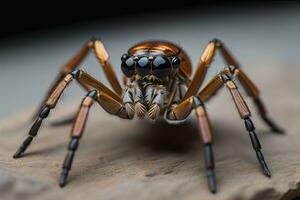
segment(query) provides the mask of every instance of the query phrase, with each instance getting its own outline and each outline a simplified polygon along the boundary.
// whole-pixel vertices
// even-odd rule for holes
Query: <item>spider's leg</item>
[[[245,88],[248,95],[253,98],[255,104],[261,117],[264,121],[271,129],[273,131],[277,133],[284,133],[284,130],[273,121],[268,115],[267,110],[263,102],[260,97],[260,93],[256,86],[254,84],[249,78],[241,69],[237,69],[231,66],[231,72],[232,70],[234,74],[236,74],[243,87]]]
[[[188,89],[184,96],[183,100],[188,98],[197,94],[200,88],[207,73],[207,69],[209,68],[211,62],[217,51],[219,51],[226,63],[229,68],[227,71],[232,74],[234,73],[238,78],[246,90],[248,95],[253,98],[255,104],[259,111],[260,115],[266,124],[275,132],[279,133],[283,133],[285,131],[277,125],[268,115],[265,107],[262,101],[259,96],[259,91],[254,84],[245,73],[241,70],[240,65],[233,55],[225,46],[222,41],[216,39],[212,39],[208,44],[201,56],[200,61],[197,67],[196,66],[196,71],[192,79]]]
[[[84,72],[80,70],[73,70],[70,74],[66,75],[64,79],[60,82],[54,90],[49,97],[46,102],[33,125],[29,131],[28,136],[16,152],[13,157],[16,158],[20,157],[26,150],[31,143],[33,139],[37,134],[40,127],[44,119],[48,116],[51,109],[55,108],[56,105],[60,97],[64,90],[70,82],[75,78],[80,84],[84,84],[91,88],[93,88],[98,91],[102,91],[104,94],[99,96],[104,99],[101,105],[109,112],[113,114],[117,114],[121,117],[125,118],[127,117],[122,110],[122,106],[120,106],[121,98],[103,84],[91,76]],[[110,103],[113,102],[114,104]]]
[[[239,113],[241,118],[243,119],[247,130],[249,133],[253,148],[256,152],[257,158],[261,166],[263,173],[270,178],[271,174],[265,160],[262,152],[261,151],[261,146],[257,136],[255,130],[254,126],[250,118],[251,114],[249,109],[244,99],[241,95],[235,83],[231,79],[228,75],[224,74],[222,74],[220,78],[221,78],[224,83],[229,90],[231,94],[232,98]]]
[[[90,49],[93,45],[93,44],[92,40],[88,40],[77,53],[66,63],[62,66],[60,71],[55,79],[52,83],[48,90],[47,90],[46,94],[38,107],[33,115],[33,119],[34,119],[38,116],[40,112],[43,108],[45,103],[49,98],[50,96],[57,87],[58,84],[63,80],[65,76],[79,66],[79,65],[84,59],[87,55]],[[88,89],[85,85],[81,85],[86,89]]]
[[[210,41],[205,49],[202,54],[199,62],[196,68],[196,70],[188,88],[183,98],[183,100],[184,100],[192,96],[195,96],[199,90],[202,84],[207,73],[208,68],[215,54],[217,47],[216,43],[213,39],[212,41]]]
[[[178,120],[184,120],[190,113],[193,109],[195,109],[197,118],[197,121],[199,125],[201,140],[203,144],[204,148],[204,153],[206,165],[207,172],[207,176],[208,184],[209,188],[212,193],[216,193],[217,189],[215,174],[214,168],[215,168],[214,164],[214,160],[212,146],[212,133],[207,113],[202,100],[198,97],[191,97],[177,105],[167,112],[166,119],[175,122]]]
[[[232,79],[231,79],[225,72],[220,75],[215,76],[199,93],[197,96],[201,98],[205,102],[209,100],[221,87],[224,83],[230,92],[237,109],[239,113],[241,118],[244,120],[246,128],[249,133],[253,148],[255,151],[258,159],[263,171],[266,176],[270,177],[270,172],[267,165],[263,155],[261,151],[261,146],[257,136],[255,130],[254,126],[250,118],[251,114],[249,109],[244,99],[241,95],[236,85]]]
[[[32,126],[29,132],[27,137],[19,148],[18,148],[13,157],[16,158],[20,157],[26,150],[31,143],[33,139],[37,134],[40,127],[44,119],[48,117],[49,114],[51,109],[55,108],[56,105],[60,97],[64,90],[67,86],[73,79],[75,75],[69,74],[67,75],[66,75],[64,79],[58,83],[56,87],[51,94],[46,102],[42,107],[41,111],[40,111],[36,120]]]
[[[97,91],[95,90],[91,90],[83,100],[82,102],[76,118],[73,125],[71,133],[71,140],[68,147],[68,152],[66,156],[62,167],[62,171],[60,175],[59,184],[61,187],[65,186],[66,182],[74,157],[74,156],[79,144],[79,140],[83,134],[89,111],[93,103],[93,101],[97,99]]]
[[[128,115],[121,101],[103,91],[98,88],[98,90],[91,90],[83,100],[74,122],[73,127],[71,133],[71,140],[68,148],[68,152],[64,161],[59,181],[59,185],[62,187],[65,186],[66,182],[73,160],[75,152],[77,149],[79,141],[84,131],[84,129],[88,115],[90,107],[91,107],[94,101],[96,101],[100,104],[103,109],[109,113],[125,119],[130,119],[133,117]]]
[[[232,53],[226,47],[223,42],[217,39],[215,39],[213,40],[225,61],[229,67],[227,71],[232,74],[237,75],[238,80],[239,80],[249,96],[252,97],[261,117],[268,126],[270,127],[272,131],[279,133],[284,133],[284,130],[279,126],[267,115],[267,111],[260,97],[259,98],[260,92],[256,86],[240,67],[240,65],[234,57]]]
[[[194,97],[197,98],[197,101],[194,101],[194,108],[196,112],[197,120],[199,125],[200,131],[201,140],[204,146],[204,153],[207,171],[208,184],[211,192],[215,194],[217,190],[216,181],[214,167],[215,169],[214,162],[213,152],[212,145],[212,133],[210,125],[208,116],[203,102],[198,97]]]
[[[95,55],[102,67],[105,75],[107,78],[115,93],[117,93],[120,97],[122,93],[122,89],[117,77],[110,62],[108,53],[107,52],[102,41],[93,38],[93,39],[88,40],[78,52],[65,64],[61,67],[61,70],[49,89],[44,98],[33,117],[36,118],[43,107],[44,104],[54,90],[60,82],[65,76],[66,75],[75,69],[86,57],[92,48],[92,50],[94,50]],[[92,88],[88,85],[84,83],[80,83],[80,84],[86,91],[90,91]]]

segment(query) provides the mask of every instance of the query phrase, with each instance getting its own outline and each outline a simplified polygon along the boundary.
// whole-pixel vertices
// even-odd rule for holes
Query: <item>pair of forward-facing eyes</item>
[[[180,65],[180,58],[175,56],[169,57],[160,55],[156,56],[131,56],[127,54],[124,54],[121,58],[122,63],[121,66],[122,71],[127,77],[131,77],[135,74],[137,74],[143,77],[144,76],[151,74],[156,76],[159,78],[164,78],[166,77],[174,71],[172,70],[178,70],[178,69]]]

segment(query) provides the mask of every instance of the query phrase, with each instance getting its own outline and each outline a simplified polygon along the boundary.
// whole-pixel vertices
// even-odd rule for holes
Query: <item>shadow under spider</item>
[[[185,153],[189,151],[193,148],[194,144],[199,141],[199,136],[197,126],[190,120],[188,120],[182,124],[172,125],[168,124],[163,121],[158,121],[154,123],[156,124],[150,123],[143,123],[140,125],[144,128],[137,130],[142,130],[140,134],[135,134],[136,138],[132,139],[133,145],[142,146],[150,149],[153,151],[164,152]]]

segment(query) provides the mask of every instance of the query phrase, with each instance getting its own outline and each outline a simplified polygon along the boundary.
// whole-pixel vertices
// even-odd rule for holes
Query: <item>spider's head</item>
[[[143,77],[151,75],[156,77],[160,79],[163,79],[169,76],[175,72],[177,72],[180,66],[180,58],[176,56],[169,57],[167,56],[158,54],[156,55],[147,54],[135,56],[126,54],[124,54],[121,58],[122,63],[121,66],[122,71],[126,77],[130,78],[134,76],[134,75],[138,75],[141,77]]]

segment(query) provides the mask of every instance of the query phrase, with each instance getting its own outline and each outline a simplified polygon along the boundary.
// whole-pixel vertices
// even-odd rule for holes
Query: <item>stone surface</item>
[[[245,69],[252,78],[257,82],[272,117],[286,129],[286,135],[280,135],[269,132],[267,127],[261,121],[257,115],[251,101],[247,99],[253,111],[253,117],[266,159],[269,165],[272,175],[271,179],[266,178],[261,172],[245,128],[236,111],[227,91],[220,92],[207,106],[214,133],[214,149],[218,190],[216,195],[210,194],[207,187],[202,148],[199,141],[197,125],[193,114],[186,124],[175,126],[166,125],[161,122],[154,124],[139,120],[127,121],[109,115],[96,105],[91,113],[84,135],[80,143],[66,187],[62,189],[58,188],[57,180],[59,175],[69,139],[70,126],[52,127],[46,122],[23,158],[12,160],[12,155],[26,135],[30,127],[28,120],[33,109],[29,108],[0,121],[0,189],[1,199],[7,200],[18,199],[79,199],[138,199],[142,200],[181,199],[195,200],[200,199],[210,200],[217,199],[227,200],[244,199],[288,200],[300,195],[300,136],[299,132],[300,126],[299,75],[300,70],[295,66],[289,66],[288,70],[282,66],[274,63],[264,63]],[[52,120],[71,112],[78,106],[74,102],[71,106],[61,107],[67,103],[62,101],[58,110],[51,113]]]

